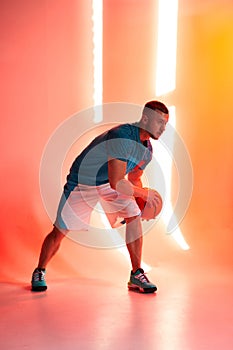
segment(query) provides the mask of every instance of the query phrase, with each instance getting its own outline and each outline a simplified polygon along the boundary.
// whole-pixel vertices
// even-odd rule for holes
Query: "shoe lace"
[[[141,273],[137,275],[136,278],[138,279],[143,283],[149,283],[149,278],[148,280],[147,275],[146,277],[144,273]]]
[[[45,278],[45,273],[43,271],[39,271],[37,270],[33,273],[33,277],[34,281],[43,281]]]

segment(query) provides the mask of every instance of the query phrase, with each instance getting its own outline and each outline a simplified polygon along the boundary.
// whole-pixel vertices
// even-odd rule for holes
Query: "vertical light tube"
[[[99,123],[102,119],[102,113],[103,91],[103,0],[92,0],[92,10],[93,32],[93,68],[94,80],[93,96],[94,108],[94,123]]]
[[[177,41],[178,4],[178,0],[159,0],[158,5],[158,33],[157,56],[156,79],[155,77],[156,96],[164,95],[176,89],[176,63]],[[161,158],[161,164],[163,164],[164,172],[166,175],[166,187],[168,195],[168,199],[166,207],[163,214],[165,222],[168,223],[170,218],[172,217],[173,209],[171,200],[172,168],[172,161],[170,156],[164,148],[161,148],[160,152]],[[189,247],[185,240],[179,227],[177,227],[172,236],[181,248],[185,250],[189,249]],[[175,131],[176,121],[176,114],[175,105],[169,108],[170,115],[169,122]]]
[[[155,76],[156,84],[156,95],[159,96],[169,93],[175,89],[176,81],[176,61],[177,39],[177,28],[178,6],[178,0],[159,0],[158,5],[158,32],[157,53],[157,57],[156,78]]]

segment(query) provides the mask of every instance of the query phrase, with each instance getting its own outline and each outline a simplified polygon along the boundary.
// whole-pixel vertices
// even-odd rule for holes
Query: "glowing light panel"
[[[94,108],[94,122],[97,123],[102,120],[102,110],[101,105],[102,107],[103,83],[103,79],[102,75],[103,69],[102,67],[103,63],[103,57],[102,59],[103,51],[103,4],[102,0],[92,0],[92,10],[93,32],[93,59],[94,81],[94,87],[93,96],[94,106],[98,106],[98,108]]]
[[[166,198],[165,202],[166,204],[163,209],[163,216],[164,222],[168,225],[169,221],[173,214],[173,207],[171,202],[172,184],[172,160],[170,154],[161,142],[157,142],[155,146],[157,151],[155,157],[160,165],[161,168],[164,174],[166,174],[164,181],[165,181],[166,194]],[[174,105],[169,108],[169,123],[173,127],[174,133],[170,135],[170,144],[171,152],[174,145],[175,138],[176,116],[176,110]],[[184,250],[188,250],[189,247],[185,240],[178,225],[177,228],[173,231],[171,235],[180,247]],[[153,144],[155,141],[152,140]]]
[[[178,8],[178,0],[159,0],[158,7],[158,36],[157,57],[156,80],[156,95],[158,96],[163,95],[175,90],[176,84],[176,61],[177,39],[177,30]],[[164,219],[167,224],[173,213],[173,209],[171,201],[172,168],[172,161],[170,156],[164,148],[161,148],[160,152],[159,152],[161,159],[160,163],[163,168],[167,178],[165,179],[167,192],[169,197],[166,207],[164,209]],[[185,250],[189,250],[189,247],[185,240],[178,225],[172,234],[172,236],[181,248]],[[176,124],[176,111],[173,105],[169,110],[170,117],[169,122],[175,130]],[[173,138],[171,144],[175,143]]]
[[[176,82],[176,61],[177,39],[177,27],[178,5],[178,0],[159,0],[158,7],[158,32],[157,55],[156,82],[156,95],[159,96],[165,94],[174,90]]]

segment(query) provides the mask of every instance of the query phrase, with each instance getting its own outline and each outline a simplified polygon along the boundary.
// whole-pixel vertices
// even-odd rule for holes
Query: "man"
[[[128,289],[136,289],[142,292],[151,293],[156,291],[157,287],[149,281],[141,267],[141,261],[143,237],[141,219],[141,211],[136,201],[137,198],[142,198],[150,206],[156,206],[159,200],[158,195],[154,190],[143,188],[141,179],[143,171],[152,158],[152,146],[149,138],[158,139],[164,131],[169,117],[168,109],[164,104],[158,101],[150,101],[145,104],[140,121],[132,124],[122,124],[107,131],[96,137],[78,156],[72,164],[64,189],[57,212],[57,217],[52,232],[47,235],[42,246],[38,264],[32,275],[32,291],[45,291],[47,287],[45,280],[45,270],[49,261],[57,251],[62,240],[70,230],[88,230],[91,213],[97,202],[100,202],[112,226],[117,227],[118,223],[124,222],[126,226],[125,238],[132,265],[132,269],[128,285]]]

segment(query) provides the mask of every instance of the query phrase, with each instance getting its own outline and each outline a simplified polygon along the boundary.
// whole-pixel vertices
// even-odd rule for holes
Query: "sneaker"
[[[157,289],[157,288],[154,284],[150,282],[148,278],[146,277],[143,269],[139,268],[140,269],[137,269],[135,273],[131,272],[130,281],[128,282],[128,286],[129,290],[136,290],[143,293],[154,293]]]
[[[45,279],[45,273],[46,273],[45,269],[40,269],[36,268],[33,273],[32,275],[31,286],[31,290],[34,291],[44,291],[48,288],[47,287]]]

